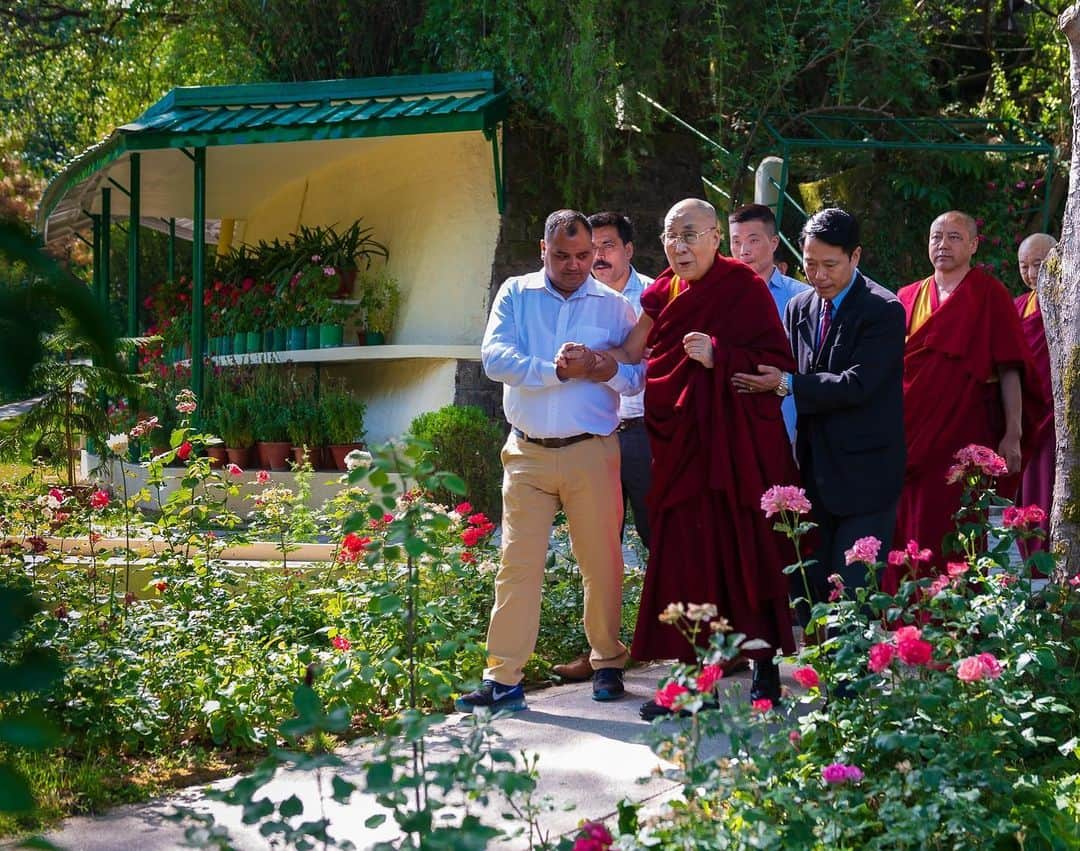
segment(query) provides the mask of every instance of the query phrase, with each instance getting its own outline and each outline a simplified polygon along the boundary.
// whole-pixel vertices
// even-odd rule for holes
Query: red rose
[[[192,453],[192,444],[188,441],[184,441],[176,451],[176,457],[182,461],[186,461]]]

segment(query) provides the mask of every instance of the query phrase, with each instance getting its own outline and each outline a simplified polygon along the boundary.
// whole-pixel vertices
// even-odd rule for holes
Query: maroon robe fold
[[[1032,439],[1033,446],[1030,458],[1025,463],[1016,500],[1018,505],[1036,504],[1046,512],[1047,521],[1042,527],[1048,534],[1055,474],[1055,430],[1049,354],[1041,311],[1036,298],[1034,311],[1028,316],[1024,316],[1029,300],[1034,294],[1026,293],[1014,299],[1025,338],[1030,348],[1036,372],[1044,398],[1047,402],[1047,413]],[[1033,551],[1045,549],[1045,539],[1033,539],[1021,543],[1021,552],[1026,555]]]
[[[766,286],[746,265],[718,255],[708,273],[671,300],[672,269],[666,269],[642,295],[642,308],[654,321],[647,344],[650,348],[645,395],[645,417],[653,456],[651,485],[648,501],[652,543],[631,654],[637,660],[670,659],[695,660],[694,650],[673,626],[659,623],[658,616],[670,603],[713,603],[736,631],[768,642],[773,649],[747,654],[770,659],[777,649],[794,652],[784,565],[795,560],[791,542],[773,530],[760,507],[761,494],[771,485],[796,483],[797,473],[782,417],[780,397],[770,393],[737,394],[730,380],[735,372],[757,372],[757,364],[770,364],[791,373],[796,367],[786,335]],[[683,337],[696,330],[713,338],[714,365],[711,370],[685,355]]]
[[[904,361],[904,417],[908,459],[899,507],[895,545],[901,549],[911,538],[933,551],[934,558],[927,568],[938,573],[947,561],[941,540],[956,528],[953,516],[959,509],[962,485],[945,483],[955,452],[970,444],[981,444],[996,451],[1005,432],[1005,417],[997,375],[1000,367],[1015,367],[1021,371],[1024,457],[1029,454],[1034,429],[1044,415],[1045,405],[1015,307],[1004,284],[979,269],[971,269],[948,299],[939,304],[936,285],[930,284],[932,314],[922,326],[911,334],[912,314],[923,280],[904,287],[897,293],[907,313],[908,331]],[[881,581],[886,591],[894,594],[907,568],[889,565]],[[1016,490],[1017,475],[998,480],[997,492],[1010,497]]]

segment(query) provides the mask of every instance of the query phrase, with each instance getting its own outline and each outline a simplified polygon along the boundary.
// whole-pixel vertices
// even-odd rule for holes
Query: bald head
[[[1021,277],[1025,285],[1030,289],[1034,290],[1038,282],[1039,273],[1046,257],[1056,244],[1056,240],[1051,235],[1044,233],[1035,233],[1025,238],[1021,243],[1018,249],[1018,263]]]
[[[931,225],[928,246],[928,254],[940,284],[948,278],[954,278],[958,281],[970,270],[972,258],[978,246],[978,228],[974,219],[966,213],[954,210],[939,215]]]
[[[720,241],[717,213],[714,207],[706,201],[691,198],[680,201],[671,208],[665,217],[663,239],[666,256],[673,271],[687,281],[699,280],[711,269],[715,260]]]
[[[673,218],[691,214],[696,221],[707,221],[709,225],[714,226],[718,225],[718,217],[715,208],[706,201],[694,198],[689,198],[676,203],[668,212],[665,217],[665,224],[669,223]]]

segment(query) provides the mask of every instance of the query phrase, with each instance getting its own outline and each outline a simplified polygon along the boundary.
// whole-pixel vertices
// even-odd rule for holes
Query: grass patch
[[[249,770],[259,758],[258,754],[215,751],[193,748],[173,754],[151,757],[135,757],[104,753],[76,755],[60,751],[41,753],[16,752],[9,755],[16,767],[29,779],[38,806],[33,812],[19,814],[0,813],[0,837],[8,837],[43,830],[72,815],[96,815],[118,805],[142,802],[172,790],[203,784]]]

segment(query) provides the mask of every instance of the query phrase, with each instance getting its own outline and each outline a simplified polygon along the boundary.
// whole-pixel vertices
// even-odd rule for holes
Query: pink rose
[[[898,643],[903,640],[921,639],[921,631],[919,627],[909,625],[898,628],[894,634],[894,640]]]
[[[184,401],[176,404],[176,409],[179,413],[186,414],[193,413],[197,408],[197,403],[193,401]]]
[[[796,730],[792,730],[789,734],[789,740],[791,744],[797,747],[801,744],[801,734]]]
[[[905,552],[902,550],[891,550],[888,555],[888,564],[894,566],[903,566],[907,557]]]
[[[721,665],[715,664],[710,664],[704,666],[701,672],[696,679],[696,685],[697,691],[704,694],[712,692],[718,682],[722,679],[724,671]]]
[[[243,475],[243,469],[234,463],[230,463],[226,466],[226,470],[230,476],[239,477]]]
[[[683,695],[689,693],[689,689],[682,685],[676,682],[669,682],[661,688],[656,691],[654,698],[659,705],[668,709],[673,709],[678,699]]]
[[[796,669],[793,673],[793,677],[798,684],[807,689],[820,687],[820,677],[814,668],[810,666],[800,668]]]
[[[767,713],[773,709],[773,701],[767,698],[760,698],[762,699],[752,700],[751,705],[753,710],[762,714]]]
[[[264,470],[259,470],[256,475],[256,483],[262,485],[269,484],[271,480],[269,472]]]
[[[108,506],[110,502],[110,496],[108,492],[99,488],[89,497],[89,503],[92,508],[100,510]]]
[[[852,547],[845,552],[845,564],[850,565],[857,562],[871,564],[876,563],[881,546],[881,541],[873,536],[866,536],[855,541]]]
[[[799,514],[809,513],[811,506],[804,489],[796,486],[775,485],[767,490],[762,496],[760,503],[766,517],[770,517],[777,513],[789,511]]]
[[[345,637],[341,635],[336,635],[332,640],[332,646],[336,649],[343,652],[347,651],[351,649],[351,642]]]
[[[833,785],[837,785],[849,782],[858,782],[862,780],[864,776],[863,772],[856,766],[851,766],[841,763],[836,763],[822,768],[822,777],[826,783]]]
[[[932,646],[929,642],[919,639],[909,639],[897,642],[897,654],[904,663],[913,666],[920,666],[925,665],[930,661],[932,653]]]
[[[918,542],[913,539],[908,542],[905,551],[906,555],[913,562],[924,562],[929,561],[932,557],[932,553],[930,549],[926,548],[920,548]]]
[[[895,652],[891,644],[883,643],[879,643],[872,646],[869,651],[869,669],[877,674],[890,665]]]
[[[947,564],[947,573],[949,577],[956,578],[966,573],[969,569],[969,565],[965,562],[951,562]]]
[[[974,682],[982,679],[985,675],[983,666],[980,662],[977,657],[967,657],[960,662],[957,668],[957,678],[964,682]]]
[[[1023,508],[1026,516],[1026,520],[1029,525],[1038,525],[1042,523],[1046,520],[1046,513],[1040,506],[1033,504]]]
[[[978,654],[976,658],[982,667],[983,672],[985,676],[991,679],[996,679],[1000,677],[1003,671],[1003,667],[993,654],[986,652]]]

